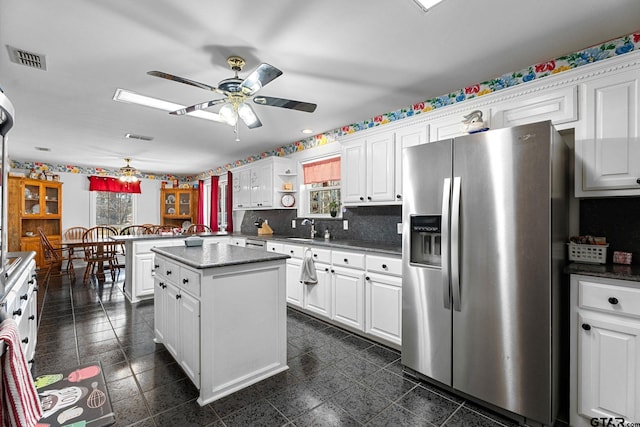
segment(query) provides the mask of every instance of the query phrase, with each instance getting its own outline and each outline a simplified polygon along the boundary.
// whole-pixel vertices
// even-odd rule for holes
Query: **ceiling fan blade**
[[[247,76],[241,84],[241,91],[247,96],[251,96],[271,81],[283,74],[283,72],[269,64],[265,63],[261,63],[248,77]]]
[[[225,92],[221,90],[216,87],[181,77],[159,71],[150,71],[146,74],[153,76],[182,83],[193,86],[203,89],[220,93],[225,95]]]
[[[261,122],[258,118],[253,109],[248,103],[241,103],[238,108],[238,115],[243,121],[249,129],[252,129],[263,126]]]
[[[311,113],[315,111],[317,107],[317,104],[309,103],[305,102],[286,99],[271,97],[261,96],[253,97],[253,101],[257,104],[261,105],[265,105],[284,108],[307,112]]]
[[[213,100],[197,104],[187,107],[174,111],[170,112],[170,114],[175,115],[182,115],[191,113],[195,111],[202,110],[210,107],[228,101],[225,97],[224,99]]]

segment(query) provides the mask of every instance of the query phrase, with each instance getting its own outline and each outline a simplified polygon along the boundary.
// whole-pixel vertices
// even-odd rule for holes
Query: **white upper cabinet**
[[[578,118],[578,93],[576,85],[573,85],[554,90],[544,90],[531,95],[521,96],[509,101],[502,102],[492,108],[492,118],[491,123],[494,128],[503,128],[549,120],[557,127],[562,124],[576,121]]]
[[[372,134],[365,138],[344,144],[342,148],[341,172],[342,176],[341,186],[342,198],[343,203],[349,205],[361,205],[387,203],[395,200],[394,184],[395,176],[395,155],[394,134],[392,131],[376,134]]]
[[[428,134],[429,126],[424,123],[418,123],[411,126],[398,128],[395,132],[395,147],[396,151],[395,158],[395,199],[397,202],[401,202],[403,193],[402,174],[403,149],[428,142]]]
[[[575,132],[576,174],[576,197],[590,197],[640,195],[640,151],[638,107],[640,100],[639,84],[640,76],[640,68],[635,68],[627,71],[605,74],[601,77],[587,81],[581,85],[583,119]]]
[[[270,157],[245,166],[240,167],[232,171],[233,175],[233,209],[237,210],[282,208],[280,200],[283,193],[283,186],[286,180],[288,192],[295,193],[296,181],[294,160],[278,157]]]

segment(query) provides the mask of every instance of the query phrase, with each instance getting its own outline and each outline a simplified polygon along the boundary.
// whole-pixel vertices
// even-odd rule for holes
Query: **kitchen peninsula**
[[[204,245],[195,247],[177,246],[154,248],[156,268],[154,291],[154,322],[155,342],[164,344],[200,392],[198,403],[204,405],[287,369],[285,261],[289,256],[204,240]]]

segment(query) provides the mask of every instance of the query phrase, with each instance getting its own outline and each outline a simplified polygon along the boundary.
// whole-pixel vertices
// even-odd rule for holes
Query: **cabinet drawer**
[[[365,258],[364,254],[351,252],[339,251],[334,250],[331,257],[333,266],[342,266],[347,267],[364,269],[365,263]]]
[[[166,259],[167,258],[156,257],[156,261],[155,264],[159,266],[156,270],[156,274],[158,274],[166,278],[175,283],[179,279],[180,269],[179,265],[173,262]]]
[[[198,272],[182,267],[180,269],[180,278],[179,287],[197,297],[201,296],[200,295],[200,275]]]
[[[391,274],[400,276],[402,273],[402,263],[401,258],[394,258],[385,256],[371,255],[366,255],[366,270],[370,272],[375,272],[385,274]]]
[[[579,305],[581,308],[592,309],[627,315],[631,316],[640,317],[640,288],[635,288],[580,280],[579,285]]]
[[[267,252],[276,253],[285,253],[284,250],[284,244],[280,243],[272,242],[267,242]]]
[[[302,246],[285,244],[284,247],[284,252],[282,253],[289,255],[293,258],[302,258],[304,254],[304,247]]]
[[[331,250],[313,247],[311,247],[312,254],[313,256],[313,260],[316,262],[320,262],[328,264],[331,263]]]

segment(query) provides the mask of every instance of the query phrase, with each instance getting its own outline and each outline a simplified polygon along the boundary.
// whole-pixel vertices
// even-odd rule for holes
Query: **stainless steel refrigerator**
[[[558,304],[567,235],[567,147],[549,121],[534,124],[489,131],[407,148],[403,152],[403,183],[406,187],[403,205],[403,270],[402,363],[408,370],[514,416],[546,425],[552,425],[558,410]]]

